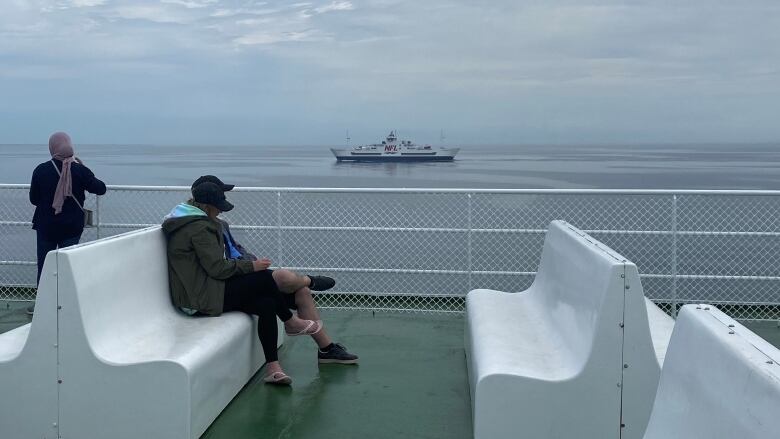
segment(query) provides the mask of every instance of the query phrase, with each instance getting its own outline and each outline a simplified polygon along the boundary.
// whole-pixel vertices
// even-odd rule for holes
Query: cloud
[[[159,23],[176,23],[183,24],[192,21],[189,15],[165,6],[165,4],[136,4],[132,5],[128,4],[115,8],[113,18],[118,18],[128,20],[144,20]]]
[[[324,35],[313,29],[306,29],[308,30],[296,31],[274,32],[263,31],[250,33],[237,38],[233,41],[240,45],[268,45],[283,42],[322,41],[328,39],[329,35]]]
[[[353,4],[349,1],[335,1],[323,6],[317,7],[313,9],[315,12],[320,14],[333,11],[338,11],[353,10],[354,8]]]
[[[130,1],[79,0],[15,2],[0,20],[0,34],[15,41],[0,42],[0,48],[17,46],[46,57],[47,45],[60,46],[69,39],[72,52],[85,52],[98,40],[122,40],[126,34],[136,34],[138,46],[147,46],[152,53],[168,48],[173,51],[184,47],[196,54],[199,46],[208,52],[260,46],[280,57],[328,69],[349,68],[370,77],[380,65],[382,74],[416,75],[425,82],[438,75],[442,85],[449,76],[459,85],[466,76],[487,77],[507,84],[568,81],[588,79],[605,83],[629,81],[682,81],[723,76],[771,76],[777,69],[778,32],[767,32],[780,24],[777,6],[766,0],[745,5],[722,3],[709,5],[706,19],[701,18],[701,0],[682,5],[674,2],[570,1],[548,2],[536,1],[475,4],[468,2],[442,2],[366,1],[357,5],[350,1],[311,2],[196,0]],[[289,42],[304,43],[290,48]],[[341,10],[350,14],[330,14]],[[248,56],[245,50],[236,56]]]
[[[214,11],[211,15],[211,17],[218,18],[229,18],[237,16],[255,16],[268,15],[278,13],[282,11],[282,9],[265,8],[265,9],[259,8],[261,9],[238,8],[240,9],[218,9]]]
[[[0,89],[20,88],[18,81],[71,81],[80,77],[98,78],[120,95],[124,92],[110,79],[122,77],[126,88],[152,86],[180,93],[184,83],[200,89],[206,102],[231,91],[237,112],[255,111],[244,96],[291,100],[324,118],[350,107],[399,114],[428,106],[426,114],[467,112],[467,108],[480,108],[485,114],[472,117],[503,121],[510,131],[513,119],[543,120],[541,107],[553,108],[572,99],[591,103],[591,108],[620,119],[630,102],[640,106],[664,98],[679,109],[702,101],[700,114],[713,110],[702,107],[717,96],[757,101],[756,108],[780,109],[780,19],[780,5],[773,0],[754,0],[747,3],[700,0],[681,2],[666,0],[499,0],[479,3],[463,0],[352,0],[316,0],[293,3],[277,0],[10,0],[0,15],[0,77],[11,78]],[[566,111],[567,126],[580,126],[576,115]]]
[[[174,4],[183,6],[189,9],[196,9],[205,8],[218,3],[219,0],[161,0],[161,3]]]
[[[106,3],[106,0],[71,0],[69,3],[74,7],[91,7],[103,5]]]

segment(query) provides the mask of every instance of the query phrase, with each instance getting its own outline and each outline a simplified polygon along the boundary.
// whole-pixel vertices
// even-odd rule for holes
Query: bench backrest
[[[58,256],[60,271],[65,277],[60,278],[60,300],[64,313],[77,313],[69,322],[82,322],[84,334],[95,353],[100,356],[102,347],[114,347],[122,341],[123,335],[143,332],[145,328],[160,328],[160,320],[173,320],[187,318],[173,308],[170,299],[165,239],[161,227],[157,226],[61,250]],[[63,292],[67,292],[67,296],[63,297]]]
[[[552,221],[545,239],[540,265],[534,283],[529,291],[542,309],[549,313],[548,330],[557,333],[561,342],[570,352],[570,361],[582,367],[607,371],[614,376],[614,382],[620,386],[618,390],[621,406],[622,438],[641,439],[648,421],[660,372],[660,367],[652,340],[644,294],[636,265],[618,253],[579,229],[563,221]]]
[[[541,308],[549,311],[550,330],[559,333],[574,357],[584,360],[589,357],[594,341],[605,343],[620,343],[617,316],[622,315],[624,288],[624,258],[578,229],[563,221],[553,221],[550,225],[544,243],[540,265],[531,291],[536,295]],[[606,334],[612,335],[610,340],[604,338]]]
[[[740,324],[710,305],[685,305],[679,313],[665,360],[655,401],[645,439],[660,439],[683,437],[687,439],[732,438],[761,438],[778,437],[780,430],[780,351]]]

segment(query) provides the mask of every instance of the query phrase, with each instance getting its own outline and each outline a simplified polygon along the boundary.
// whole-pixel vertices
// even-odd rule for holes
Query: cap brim
[[[233,209],[234,207],[235,206],[226,200],[223,200],[218,203],[213,206],[217,207],[220,211],[224,212],[227,212]]]
[[[226,192],[231,190],[234,189],[235,185],[229,184],[223,184],[222,186],[222,190]]]

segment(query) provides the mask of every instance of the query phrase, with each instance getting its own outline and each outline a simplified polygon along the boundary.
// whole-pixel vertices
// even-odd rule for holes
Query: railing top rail
[[[715,190],[665,189],[504,189],[448,188],[343,188],[285,187],[237,187],[233,190],[240,192],[279,192],[302,193],[453,193],[522,194],[601,195],[734,195],[757,196],[780,196],[780,190]],[[119,191],[188,191],[190,186],[156,186],[134,185],[107,185],[108,189]],[[0,184],[0,189],[29,189],[29,184]]]

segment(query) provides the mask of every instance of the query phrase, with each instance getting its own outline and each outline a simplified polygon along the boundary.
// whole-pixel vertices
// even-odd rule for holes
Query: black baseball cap
[[[199,203],[211,205],[223,212],[231,211],[235,207],[228,202],[221,187],[214,183],[208,181],[195,185],[192,189],[193,200]]]
[[[200,177],[194,181],[191,187],[194,191],[195,186],[199,185],[200,183],[209,182],[213,183],[220,187],[224,192],[231,191],[235,186],[235,185],[223,183],[219,178],[213,175],[205,175]]]

